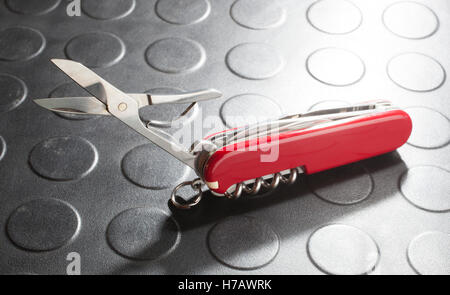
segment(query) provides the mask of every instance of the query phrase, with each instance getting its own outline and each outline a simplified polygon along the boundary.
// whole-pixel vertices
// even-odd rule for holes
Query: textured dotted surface
[[[180,238],[180,234],[179,227],[175,221],[168,215],[164,212],[159,210],[142,208],[136,208],[124,211],[114,218],[109,225],[107,231],[107,239],[112,248],[122,255],[133,259],[146,260],[153,260],[161,257],[167,254],[175,248]]]
[[[28,14],[33,15],[40,15],[45,14],[55,9],[61,2],[61,0],[6,0],[6,4],[8,8],[17,13],[28,15]]]
[[[1,31],[0,32],[0,60],[5,61],[23,61],[28,60],[40,54],[44,48],[46,43],[45,37],[38,30],[26,27],[14,27],[10,28],[7,28]]]
[[[215,225],[210,232],[208,238],[208,245],[212,254],[223,263],[231,267],[241,269],[254,269],[262,267],[272,261],[278,253],[280,245],[279,239],[277,235],[270,226],[252,217],[246,216],[235,216],[227,219]]]
[[[62,247],[72,239],[77,233],[80,227],[80,219],[78,213],[71,205],[56,199],[47,198],[45,199],[37,199],[26,203],[17,208],[11,215],[8,220],[7,227],[7,231],[10,238],[16,245],[26,250],[41,251],[50,251]]]
[[[347,50],[339,48],[325,48],[316,51],[310,55],[307,61],[307,68],[309,72],[314,78],[323,83],[335,86],[347,86],[357,82],[364,76],[365,68],[363,61],[355,54]]]
[[[27,95],[27,88],[24,82],[20,79],[14,76],[7,74],[0,74],[0,113],[9,111],[15,108],[21,104],[25,99]]]
[[[93,32],[91,33],[84,34],[74,37],[67,45],[65,51],[68,58],[80,62],[89,67],[109,67],[119,62],[125,56],[125,45],[121,39],[113,34],[102,32]]]
[[[5,156],[7,147],[6,144],[5,140],[0,136],[0,160]]]
[[[313,26],[320,31],[331,34],[344,34],[349,33],[357,29],[361,25],[362,19],[361,10],[351,2],[344,0],[320,0],[311,5],[307,13],[308,20],[311,24]]]
[[[408,250],[408,258],[411,265],[417,273],[425,275],[450,275],[450,234],[439,232],[428,232],[421,234],[414,238],[409,245]]]
[[[166,157],[166,152],[152,144],[146,144],[137,147],[128,152],[124,157],[122,161],[122,169],[124,174],[129,180],[138,185],[146,188],[159,189],[174,186],[187,174],[187,167],[175,159]]]
[[[406,38],[415,39],[420,39],[428,37],[435,33],[439,25],[439,21],[435,13],[431,9],[424,5],[416,2],[400,2],[392,5],[386,9],[383,15],[383,21],[387,28],[396,35]]]
[[[245,44],[241,44],[231,49],[226,58],[229,69],[237,75],[247,79],[253,79],[258,80],[271,78],[281,71],[284,62],[282,57],[280,55],[271,45],[262,43],[247,43]]]
[[[85,0],[81,2],[83,10],[86,14],[93,18],[101,20],[109,20],[118,19],[126,16],[131,13],[134,9],[136,5],[136,0]]]
[[[430,149],[443,147],[450,142],[450,120],[442,114],[435,110],[430,108],[418,107],[413,107],[405,109],[413,120],[413,130],[408,142],[410,144],[416,147]]]
[[[162,19],[168,22],[173,24],[184,25],[196,23],[201,21],[205,19],[209,15],[211,8],[209,0],[180,1],[176,0],[158,0],[155,9],[158,16]]]
[[[36,145],[30,153],[29,162],[35,172],[44,177],[55,180],[64,181],[79,179],[85,176],[93,170],[98,160],[98,155],[95,147],[88,141],[82,138],[76,137],[57,137],[48,139]]]
[[[146,52],[147,61],[149,65],[158,70],[167,73],[181,73],[194,71],[202,66],[206,58],[205,52],[202,46],[198,43],[192,40],[181,38],[168,38],[166,39],[158,40],[150,46]]]
[[[308,252],[313,262],[319,268],[326,273],[340,275],[358,275],[370,273],[374,270],[379,259],[380,254],[378,246],[371,236],[365,232],[353,226],[337,224],[333,224],[320,228],[312,234],[308,241]]]
[[[401,178],[400,183],[400,187],[403,194],[411,203],[420,208],[426,210],[438,212],[450,211],[450,172],[439,167],[429,166],[417,166],[409,169]]]
[[[388,74],[392,81],[402,87],[408,90],[425,92],[434,90],[440,87],[444,81],[446,77],[445,71],[438,61],[426,55],[419,53],[404,53],[406,54],[401,54],[393,58],[388,65]]]
[[[273,28],[282,24],[285,20],[286,16],[286,9],[277,3],[278,2],[267,0],[238,0],[231,6],[231,16],[237,23],[247,28],[259,30]]]
[[[307,178],[311,188],[318,197],[333,203],[345,205],[355,204],[363,200],[369,196],[373,189],[373,181],[366,169],[361,164],[357,163],[336,168],[315,174]]]
[[[233,128],[248,124],[254,124],[254,123],[267,121],[271,119],[276,119],[280,117],[282,113],[280,106],[270,98],[256,94],[243,94],[231,98],[222,105],[221,112],[222,119],[226,125]]]
[[[297,0],[188,0],[82,0],[81,16],[68,17],[66,11],[68,1],[52,0],[0,0],[0,228],[0,252],[9,259],[0,261],[0,274],[65,274],[68,252],[80,253],[83,274],[449,274],[450,182],[450,86],[448,82],[450,29],[448,19],[450,8],[446,0],[425,1]],[[392,153],[314,175],[299,178],[297,184],[255,197],[245,196],[237,201],[219,199],[206,192],[198,208],[181,214],[169,206],[167,201],[174,186],[195,176],[192,171],[112,117],[56,115],[34,104],[31,100],[38,98],[89,95],[50,64],[49,59],[66,57],[84,63],[124,92],[162,94],[213,88],[223,92],[223,98],[200,103],[187,114],[183,130],[207,117],[222,127],[233,127],[306,111],[345,106],[351,103],[380,99],[391,100],[409,113],[413,122],[413,130],[407,144]],[[184,111],[187,105],[147,106],[140,111],[141,120],[170,134],[178,130],[169,123]]]

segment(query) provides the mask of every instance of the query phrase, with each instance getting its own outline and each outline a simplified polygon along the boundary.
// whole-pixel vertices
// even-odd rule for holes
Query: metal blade
[[[173,95],[151,95],[151,104],[160,104],[177,103],[175,104],[191,103],[220,98],[222,95],[222,93],[214,89],[208,89],[204,90],[200,90],[192,92]]]
[[[301,114],[291,115],[281,119],[289,119],[305,117],[310,117],[326,115],[339,115],[337,114],[350,115],[356,114],[359,112],[369,111],[373,110],[374,112],[378,110],[384,110],[395,109],[398,107],[393,106],[389,101],[381,100],[365,103],[352,105],[347,107],[336,108],[313,111]]]
[[[115,87],[82,64],[69,60],[53,59],[52,62],[78,84],[94,96],[100,101],[106,104],[109,113],[157,145],[164,150],[190,167],[195,169],[195,156],[187,151],[187,150],[174,140],[169,139],[154,128],[147,128],[142,122],[139,117],[139,105],[137,101]]]
[[[74,114],[85,115],[87,114],[92,115],[110,115],[105,104],[104,104],[97,99],[93,97],[73,97],[69,98],[55,98],[35,99],[34,102],[40,106],[50,110],[54,112]]]
[[[55,112],[74,114],[108,115],[110,115],[105,104],[94,97],[64,97],[62,98],[55,98],[35,99],[34,102],[43,107]],[[196,102],[214,99],[221,97],[222,94],[216,90],[212,89],[207,89],[193,92],[174,95],[153,95],[142,93],[138,93],[126,94],[137,101],[139,108],[150,105],[165,104],[172,104],[170,103],[181,104],[188,103],[192,104]]]
[[[88,68],[81,64],[70,60],[60,59],[52,59],[51,61],[62,71],[70,78],[79,85],[106,105],[107,105],[107,95],[105,85],[102,84],[102,80],[105,81],[95,74],[95,76],[86,74],[87,71],[93,73]],[[113,88],[110,92],[115,92]]]
[[[53,98],[35,99],[34,102],[40,106],[55,112],[74,114],[78,114],[83,115],[83,114],[96,115],[111,115],[108,111],[106,105],[94,97],[62,97],[60,98]],[[149,105],[149,99],[150,95],[144,94],[126,94],[136,100],[140,108]]]

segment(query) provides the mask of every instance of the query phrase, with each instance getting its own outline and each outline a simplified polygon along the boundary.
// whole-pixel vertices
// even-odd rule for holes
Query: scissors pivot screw
[[[127,109],[127,104],[125,103],[120,103],[118,106],[119,111],[123,112],[124,111]]]

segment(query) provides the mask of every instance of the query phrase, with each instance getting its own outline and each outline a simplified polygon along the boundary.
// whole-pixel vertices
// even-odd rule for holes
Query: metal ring
[[[200,180],[199,178],[192,181],[187,181],[180,184],[175,187],[172,192],[170,200],[175,207],[181,209],[189,209],[196,205],[201,201],[203,192],[201,188],[202,184],[201,178]],[[191,186],[192,190],[197,190],[198,192],[194,197],[190,199],[190,201],[185,204],[181,204],[176,200],[177,194],[176,196],[177,191],[183,187],[185,186]]]

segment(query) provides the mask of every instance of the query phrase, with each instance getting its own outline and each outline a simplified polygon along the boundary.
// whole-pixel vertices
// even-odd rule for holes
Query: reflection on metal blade
[[[107,110],[105,105],[95,98],[91,97],[73,97],[71,98],[55,98],[35,99],[34,102],[40,106],[55,112],[74,114],[104,115],[111,115]]]

